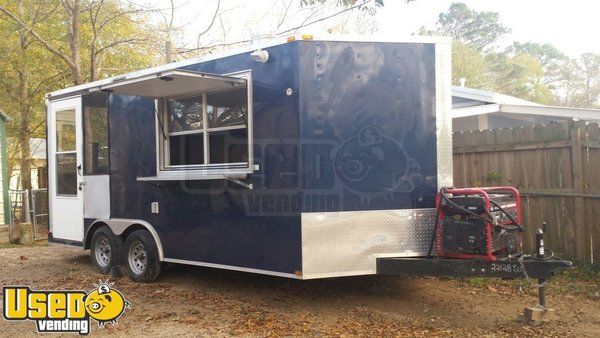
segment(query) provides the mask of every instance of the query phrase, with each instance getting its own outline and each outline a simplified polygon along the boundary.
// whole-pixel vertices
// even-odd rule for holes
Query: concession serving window
[[[137,77],[117,79],[112,83],[101,86],[95,89],[123,95],[136,95],[154,99],[156,108],[157,176],[147,177],[138,177],[138,180],[180,180],[225,179],[237,180],[246,176],[254,171],[252,128],[252,84],[250,71],[244,71],[224,76],[184,70],[170,70]]]

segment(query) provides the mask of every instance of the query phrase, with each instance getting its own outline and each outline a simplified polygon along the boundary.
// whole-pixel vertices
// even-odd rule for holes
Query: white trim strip
[[[180,131],[169,132],[168,131],[167,136],[181,136],[185,135],[202,134],[204,133],[204,129],[194,129],[190,130]]]
[[[362,270],[357,271],[349,271],[329,273],[313,274],[303,275],[302,278],[303,280],[314,279],[332,278],[343,277],[356,276],[373,275],[377,273],[372,270]]]
[[[225,131],[229,130],[246,129],[247,127],[247,125],[229,125],[231,126],[214,127],[210,128],[212,127],[207,128],[207,131],[208,133],[213,132]]]
[[[452,103],[451,80],[452,63],[451,59],[452,53],[450,44],[439,44],[435,46],[435,92],[436,126],[437,182],[438,188],[453,186],[452,130]]]
[[[224,169],[242,169],[249,168],[248,162],[229,162],[225,163],[212,163],[208,164],[186,165],[173,165],[165,166],[165,172],[169,172],[169,168],[172,172],[178,170],[185,171],[202,170],[206,170],[211,169],[209,170]],[[221,172],[216,172],[217,175]]]
[[[457,118],[473,116],[492,113],[499,112],[502,107],[498,104],[486,104],[484,105],[480,105],[458,108],[452,109],[452,118]]]
[[[509,105],[504,104],[500,106],[500,112],[507,113],[519,114],[534,115],[551,116],[569,118],[576,118],[585,119],[600,120],[600,109],[589,109],[568,107],[544,106]]]
[[[176,181],[199,180],[213,180],[233,178],[243,179],[253,172],[248,168],[246,169],[237,171],[229,170],[213,170],[213,173],[209,170],[183,171],[170,172],[166,171],[161,171],[157,176],[137,177],[137,181]]]
[[[267,275],[282,277],[292,278],[297,279],[301,279],[300,277],[294,274],[259,269],[249,268],[227,265],[211,263],[197,261],[185,260],[170,258],[164,258],[164,262],[183,264],[206,267],[237,271]]]

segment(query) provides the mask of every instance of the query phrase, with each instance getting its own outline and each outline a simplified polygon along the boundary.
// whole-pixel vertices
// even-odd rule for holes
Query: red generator
[[[521,233],[524,229],[521,225],[521,203],[519,191],[513,187],[484,187],[482,188],[442,188],[437,196],[436,205],[438,214],[437,235],[437,255],[441,257],[471,259],[476,258],[482,258],[488,261],[495,261],[497,257],[505,257],[519,252],[521,248]]]

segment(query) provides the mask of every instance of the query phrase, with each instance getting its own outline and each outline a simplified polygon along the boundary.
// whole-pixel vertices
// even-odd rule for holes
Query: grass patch
[[[45,240],[39,240],[34,242],[34,244],[29,245],[25,245],[9,243],[0,243],[0,249],[16,248],[23,247],[35,247],[39,246],[43,247],[44,246],[48,246],[48,241],[44,239]]]
[[[600,301],[600,267],[578,262],[574,262],[574,268],[562,271],[548,281],[547,288],[549,294],[565,294],[578,295]],[[462,282],[466,287],[470,286],[476,288],[481,287],[496,288],[499,286],[507,286],[515,290],[522,290],[527,293],[533,295],[537,294],[537,289],[529,284],[524,278],[503,280],[498,278],[478,277],[448,277],[447,280],[454,280]]]
[[[0,243],[0,249],[12,248],[16,248],[20,246],[21,245],[9,243]]]
[[[466,284],[478,286],[482,286],[487,285],[490,281],[494,280],[490,278],[478,277],[470,277],[468,278],[464,278],[463,280]]]
[[[562,272],[550,280],[549,288],[554,292],[578,294],[579,295],[584,295],[593,299],[600,299],[600,267],[594,267],[588,264],[578,262],[574,264],[574,268]]]

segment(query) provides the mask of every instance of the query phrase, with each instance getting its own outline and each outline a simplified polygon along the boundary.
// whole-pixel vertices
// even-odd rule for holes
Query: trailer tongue
[[[536,235],[536,255],[522,254],[521,233],[525,230],[521,223],[521,201],[519,191],[512,187],[457,188],[441,188],[436,201],[438,219],[427,257],[377,257],[377,273],[393,275],[470,276],[508,278],[521,278],[545,280],[551,277],[558,271],[572,267],[572,263],[556,258],[551,250],[544,250],[543,236],[545,229],[539,229]],[[434,244],[437,253],[434,257]],[[552,252],[546,256],[546,251]]]
[[[515,257],[501,258],[491,261],[480,258],[459,259],[455,258],[433,257],[404,258],[392,257],[386,257],[376,258],[377,274],[389,275],[449,276],[454,277],[491,277],[507,279],[525,278],[530,284],[538,288],[538,304],[534,307],[526,307],[523,314],[518,318],[532,324],[538,324],[552,319],[554,315],[554,310],[547,307],[545,295],[545,288],[547,281],[559,271],[568,269],[573,267],[572,262],[559,259],[552,256],[545,258],[543,244],[543,232],[540,228],[537,237],[537,255],[531,255],[522,254]]]
[[[524,278],[538,289],[538,307],[526,309],[524,318],[530,321],[536,321],[534,314],[538,314],[539,321],[545,321],[553,311],[546,308],[545,287],[547,280],[558,272],[572,267],[572,262],[559,259],[551,251],[545,249],[543,237],[546,223],[536,232],[536,255],[522,254],[521,233],[525,230],[521,224],[521,203],[519,191],[512,187],[464,188],[463,189],[445,188],[441,189],[436,200],[438,218],[428,257],[407,258],[401,257],[378,257],[376,264],[378,274],[391,275],[413,275],[473,277],[493,277],[507,279]],[[436,243],[436,257],[432,256],[434,243]]]
[[[464,259],[429,257],[406,258],[400,257],[385,257],[377,258],[377,273],[385,275],[409,275],[432,276],[477,277],[491,277],[509,279],[525,278],[531,281],[534,279],[542,279],[546,280],[554,276],[557,272],[573,267],[572,262],[563,260],[557,258],[541,259],[533,259],[532,257],[520,256],[524,258],[503,258],[492,262],[479,259]]]

